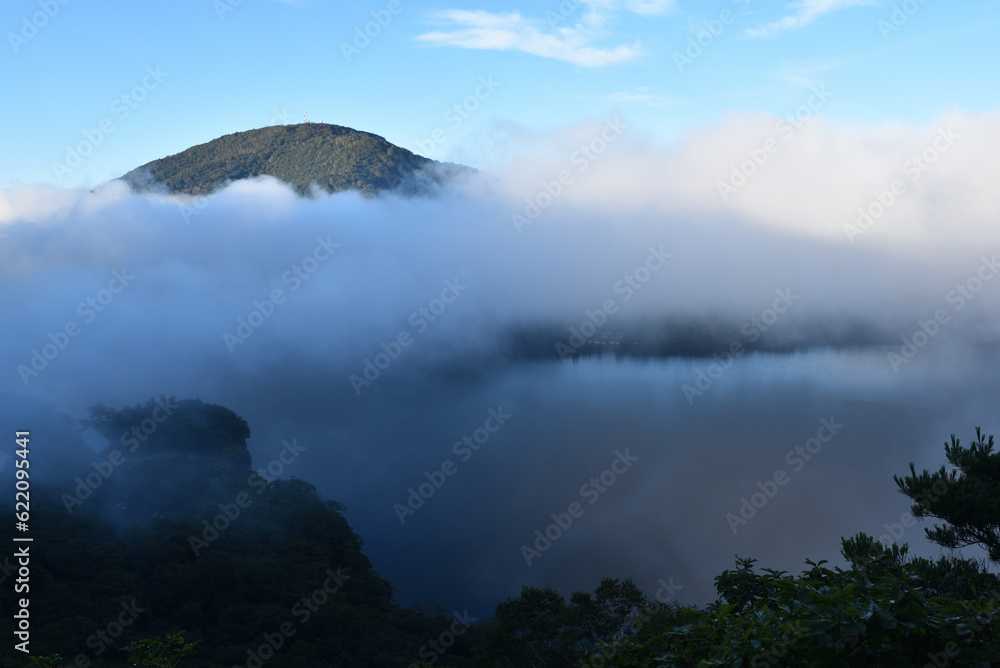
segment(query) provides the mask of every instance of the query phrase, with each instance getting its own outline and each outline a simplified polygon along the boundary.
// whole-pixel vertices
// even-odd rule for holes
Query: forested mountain
[[[301,195],[308,194],[312,183],[329,192],[356,190],[369,195],[402,187],[410,192],[420,192],[457,174],[474,170],[458,165],[434,161],[392,144],[380,136],[340,126],[321,123],[304,123],[295,125],[277,125],[227,135],[133,169],[121,178],[137,191],[163,187],[171,193],[205,196],[232,181],[269,175],[288,183]]]
[[[410,610],[394,603],[391,585],[377,574],[362,550],[363,542],[341,514],[342,504],[321,499],[312,485],[297,479],[267,481],[251,469],[245,441],[251,435],[247,423],[224,407],[165,397],[123,410],[96,406],[92,420],[81,421],[93,443],[106,436],[109,447],[95,455],[82,443],[59,444],[71,462],[84,451],[86,464],[55,484],[31,487],[31,655],[59,655],[63,666],[132,666],[123,647],[138,640],[182,631],[185,643],[197,642],[196,649],[181,665],[202,668],[266,663],[277,668],[326,668],[330,666],[405,667],[419,660],[421,648],[453,627],[452,615],[432,603]],[[435,664],[443,666],[471,666],[469,645],[475,631],[469,631]],[[29,659],[8,648],[0,659],[0,666],[26,666]],[[4,586],[13,588],[16,565],[0,561]],[[170,417],[154,427],[138,428],[149,415],[163,416],[166,409]],[[12,596],[3,596],[4,615],[12,615]]]

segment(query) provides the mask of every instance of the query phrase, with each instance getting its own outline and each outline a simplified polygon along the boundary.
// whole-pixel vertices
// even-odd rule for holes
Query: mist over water
[[[845,352],[826,350],[790,355],[753,354],[741,359],[691,406],[678,388],[695,374],[705,360],[617,361],[609,357],[574,363],[541,363],[499,368],[487,375],[403,373],[354,405],[349,393],[287,398],[289,404],[301,399],[295,432],[278,429],[264,441],[275,444],[292,432],[302,443],[325,439],[334,446],[307,453],[308,475],[326,494],[344,500],[377,568],[396,585],[401,600],[427,600],[448,590],[446,605],[474,605],[487,613],[496,601],[518,592],[522,584],[553,585],[564,591],[592,588],[604,576],[632,577],[652,594],[661,578],[682,585],[681,600],[704,603],[714,592],[711,578],[732,565],[734,554],[755,556],[769,567],[799,570],[805,558],[839,560],[839,538],[864,530],[879,537],[910,508],[891,480],[911,462],[934,469],[942,463],[941,444],[953,432],[966,441],[976,425],[996,432],[997,356],[979,351],[925,350],[905,372],[892,373],[881,350]],[[585,513],[529,566],[520,550],[577,501]],[[789,478],[746,525],[733,532],[726,518],[781,469]],[[394,504],[406,505],[411,490],[427,482],[449,459],[457,470],[401,525]],[[484,425],[489,409],[501,408],[511,418],[465,461],[458,443]],[[598,496],[580,489],[611,466],[618,451],[639,459]],[[844,427],[812,456],[807,444],[827,420]],[[917,554],[938,555],[917,525],[903,535]],[[289,415],[290,406],[263,406],[256,397],[245,398],[260,414]],[[327,411],[329,422],[309,418]]]
[[[712,595],[712,578],[739,556],[754,556],[766,567],[798,570],[805,558],[837,560],[840,537],[864,530],[878,537],[908,509],[891,478],[909,465],[938,468],[949,433],[967,440],[977,425],[995,433],[998,366],[997,200],[986,149],[1000,134],[998,118],[954,116],[932,127],[900,129],[873,143],[874,130],[811,124],[747,184],[722,202],[716,185],[774,123],[772,118],[734,117],[673,147],[656,147],[631,128],[581,171],[570,155],[602,132],[603,123],[559,130],[511,156],[508,172],[467,178],[431,197],[366,199],[349,193],[304,200],[273,179],[241,182],[203,201],[131,193],[118,181],[92,191],[21,187],[0,194],[0,302],[13,319],[0,336],[0,389],[16,407],[38,400],[76,418],[97,401],[120,408],[162,394],[223,404],[250,422],[253,463],[265,467],[293,437],[306,450],[279,473],[314,483],[325,497],[342,501],[378,572],[394,584],[401,603],[431,599],[484,614],[525,583],[591,590],[603,576],[630,577],[650,593],[672,577],[682,601],[702,602]],[[844,231],[897,179],[910,156],[925,152],[943,126],[954,126],[958,139],[859,236]],[[605,355],[561,360],[553,347],[545,360],[518,347],[533,331],[558,332],[566,346],[589,321]],[[616,333],[682,331],[700,345],[700,357],[628,357],[630,341]],[[727,518],[781,469],[788,479],[735,534]],[[522,550],[575,502],[584,510],[529,566]],[[445,468],[452,471],[411,516],[394,508]],[[3,414],[4,429],[39,429],[28,407]],[[936,554],[917,525],[902,537],[917,553]],[[563,170],[575,170],[557,196],[539,197]],[[799,451],[823,429],[824,443],[808,460]],[[603,493],[590,480],[617,469]],[[36,451],[80,445],[36,440]]]

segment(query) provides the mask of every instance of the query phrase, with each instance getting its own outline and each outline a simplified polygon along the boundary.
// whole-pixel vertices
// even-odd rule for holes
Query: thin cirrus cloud
[[[785,31],[800,29],[824,14],[840,9],[856,6],[872,4],[872,0],[803,0],[791,4],[787,6],[796,10],[794,14],[786,16],[757,28],[748,29],[744,32],[748,37],[768,38]]]
[[[619,8],[612,3],[579,3],[586,6],[586,11],[571,25],[572,14],[536,19],[524,17],[519,12],[497,13],[480,10],[448,10],[432,14],[431,18],[448,25],[446,29],[427,32],[418,36],[418,40],[432,45],[457,47],[481,50],[514,50],[583,67],[597,67],[630,61],[641,54],[639,43],[600,46],[600,42],[605,35],[600,29],[608,17]],[[672,0],[629,0],[624,7],[627,11],[644,16],[664,13],[672,7]],[[564,19],[568,25],[560,25]]]

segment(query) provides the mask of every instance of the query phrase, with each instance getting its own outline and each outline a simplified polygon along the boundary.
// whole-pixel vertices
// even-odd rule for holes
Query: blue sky
[[[522,4],[506,2],[337,2],[322,0],[176,0],[167,2],[8,0],[0,10],[4,38],[2,70],[6,103],[0,107],[3,159],[0,163],[0,188],[18,183],[92,187],[146,162],[225,134],[280,122],[321,121],[373,132],[409,149],[439,159],[475,161],[470,145],[484,146],[497,126],[545,130],[620,113],[655,140],[667,143],[722,120],[731,112],[767,112],[783,117],[805,101],[811,87],[823,84],[833,95],[821,112],[827,118],[860,125],[927,124],[953,108],[976,114],[995,109],[1000,80],[1000,52],[995,45],[1000,7],[996,2],[805,0],[799,2],[646,0],[569,0]],[[94,145],[78,166],[63,172],[53,165],[66,162],[68,149],[81,143]],[[478,91],[461,117],[453,110]],[[373,38],[354,41],[367,26]],[[700,37],[701,53],[689,45]],[[696,56],[678,65],[678,55]]]

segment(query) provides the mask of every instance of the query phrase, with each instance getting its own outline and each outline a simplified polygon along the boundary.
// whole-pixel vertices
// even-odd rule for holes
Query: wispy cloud
[[[796,12],[757,28],[748,29],[745,33],[748,37],[768,38],[784,31],[799,29],[807,25],[822,15],[835,10],[856,6],[872,4],[873,0],[801,0],[787,5]]]
[[[631,11],[641,15],[652,15],[665,13],[673,8],[674,0],[627,0],[626,7]]]
[[[640,43],[601,46],[607,36],[603,28],[612,14],[623,9],[641,15],[662,14],[672,8],[674,0],[626,0],[624,8],[609,0],[580,0],[575,5],[564,3],[569,9],[556,14],[548,12],[545,18],[532,19],[522,16],[519,12],[499,13],[477,10],[447,10],[431,14],[430,19],[447,24],[445,29],[427,32],[418,36],[419,40],[428,44],[482,50],[508,50],[519,51],[584,67],[596,67],[629,61],[641,55]],[[582,8],[586,9],[578,16],[574,15]]]
[[[616,92],[608,95],[607,99],[613,102],[635,102],[657,107],[666,105],[672,103],[672,100],[663,96],[649,93],[648,87],[639,87],[632,91],[628,91]]]

